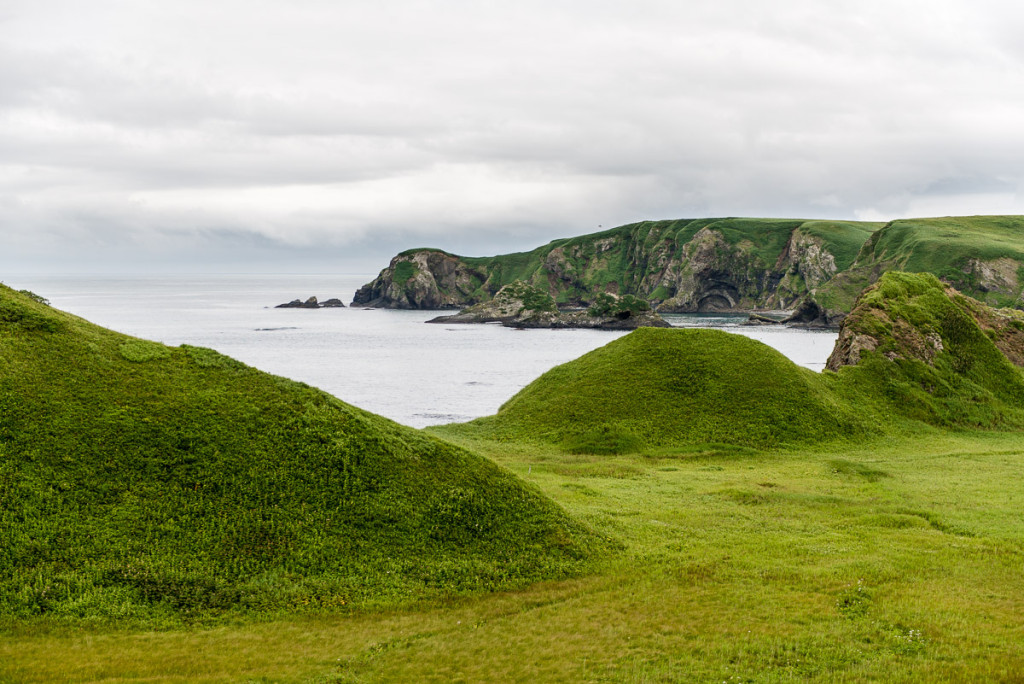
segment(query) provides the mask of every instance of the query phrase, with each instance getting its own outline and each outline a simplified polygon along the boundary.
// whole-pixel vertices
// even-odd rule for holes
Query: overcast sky
[[[764,216],[880,219],[955,214],[1024,213],[1024,4],[981,0],[794,1],[408,0],[0,0],[0,280],[6,272],[177,270],[379,270],[398,249],[430,245],[474,256],[530,248],[554,239],[644,219],[714,216]]]

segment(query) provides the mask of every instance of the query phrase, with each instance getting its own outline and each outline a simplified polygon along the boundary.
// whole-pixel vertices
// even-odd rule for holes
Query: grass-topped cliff
[[[937,425],[1018,429],[1024,425],[1024,312],[1011,309],[994,309],[947,286],[932,275],[890,272],[861,294],[851,314],[845,319],[827,367],[838,371],[838,387],[851,402],[883,401],[893,415]]]
[[[559,305],[590,305],[600,292],[640,296],[668,312],[742,308],[784,308],[852,263],[866,239],[883,224],[836,221],[724,218],[639,222],[584,236],[557,240],[529,252],[487,257],[462,257],[431,249],[409,250],[395,257],[376,279],[357,291],[354,304],[400,308],[460,307],[487,300],[508,284],[520,279],[549,292]]]
[[[486,257],[462,257],[431,249],[409,250],[395,257],[374,281],[359,289],[355,304],[401,308],[462,307],[487,300],[509,283],[521,279],[549,292],[559,305],[582,306],[591,304],[599,293],[631,294],[645,299],[662,312],[794,308],[808,296],[823,310],[821,319],[831,321],[850,310],[858,293],[888,270],[930,272],[968,294],[998,307],[1019,304],[1024,281],[1018,272],[1024,262],[1024,216],[980,216],[898,220],[887,223],[735,218],[639,222],[584,236],[558,240],[528,252]]]
[[[953,290],[931,275],[890,272],[865,292],[844,324],[829,367],[837,371],[818,374],[799,367],[768,346],[742,336],[712,330],[642,329],[548,372],[508,401],[494,417],[480,419],[464,428],[466,432],[495,439],[546,442],[577,453],[649,452],[667,448],[694,448],[718,443],[759,449],[825,443],[867,441],[928,427],[1024,427],[1024,374],[1012,360],[1024,361],[1024,313],[994,310]]]
[[[815,293],[815,297],[823,307],[835,310],[850,311],[859,293],[885,272],[893,270],[931,273],[960,291],[995,307],[1021,307],[1024,285],[1024,216],[973,216],[898,220],[887,224],[866,241],[853,263]]]
[[[0,286],[0,617],[53,616],[170,621],[228,613],[334,610],[478,590],[512,587],[578,570],[593,548],[593,537],[545,498],[484,458],[351,406],[310,387],[266,374],[206,349],[185,346],[173,348],[111,332],[54,309],[32,297]]]

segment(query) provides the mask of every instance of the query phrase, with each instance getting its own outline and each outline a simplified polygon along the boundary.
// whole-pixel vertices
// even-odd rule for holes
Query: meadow
[[[1024,330],[1018,313],[995,311],[952,291],[931,275],[890,273],[861,295],[838,344],[859,343],[863,359],[816,375],[757,342],[712,331],[643,329],[548,372],[487,418],[414,432],[305,387],[260,373],[207,350],[165,347],[102,330],[18,294],[0,290],[0,523],[0,564],[11,571],[0,579],[0,682],[501,682],[1024,681],[1024,480],[1024,373],[1008,359],[1020,355]]]
[[[5,623],[0,641],[0,681],[295,682],[451,681],[722,682],[837,681],[1019,681],[1024,675],[1024,543],[1020,465],[1024,436],[1016,433],[923,431],[903,439],[841,448],[751,452],[726,448],[657,455],[584,456],[536,447],[462,439],[449,429],[435,431],[494,459],[600,533],[620,540],[624,548],[577,578],[536,584],[521,590],[429,600],[398,608],[254,619],[153,631],[108,624],[26,620]]]

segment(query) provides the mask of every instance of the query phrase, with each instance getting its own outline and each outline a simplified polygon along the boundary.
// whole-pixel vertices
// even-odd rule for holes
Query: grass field
[[[276,379],[208,351],[130,340],[0,289],[0,504],[0,682],[565,682],[901,682],[1024,681],[1024,372],[1007,359],[1021,355],[1021,316],[997,312],[947,289],[933,276],[889,272],[861,296],[839,339],[873,339],[860,362],[823,375],[805,371],[757,342],[712,331],[640,330],[541,376],[491,418],[417,432],[389,423],[300,385]],[[338,472],[353,474],[357,499],[334,501]]]
[[[600,532],[622,540],[625,550],[580,579],[539,584],[521,591],[413,605],[405,609],[244,622],[184,630],[135,631],[100,625],[21,621],[0,631],[0,681],[297,682],[457,681],[718,682],[837,681],[1020,681],[1024,674],[1024,523],[1022,519],[1024,435],[986,432],[943,433],[927,430],[912,439],[839,450],[691,453],[677,457],[575,456],[552,450],[469,441],[465,445],[490,456]]]

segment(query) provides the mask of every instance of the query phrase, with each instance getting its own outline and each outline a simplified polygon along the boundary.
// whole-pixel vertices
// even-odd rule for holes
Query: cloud
[[[154,257],[237,243],[243,235],[288,259],[318,244],[375,256],[377,245],[434,244],[458,251],[523,248],[554,238],[646,218],[712,215],[895,217],[932,210],[947,213],[1022,212],[1024,57],[1018,38],[1024,13],[1011,3],[960,0],[821,3],[791,0],[770,4],[740,0],[707,3],[534,0],[512,3],[387,0],[377,3],[233,1],[161,4],[102,0],[86,5],[59,0],[37,0],[0,11],[0,236],[6,246],[0,267],[37,255],[113,243]]]

